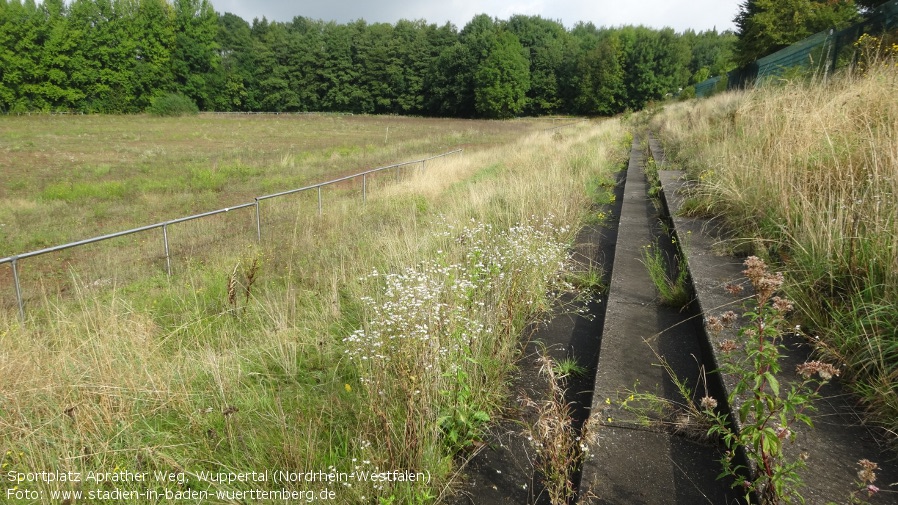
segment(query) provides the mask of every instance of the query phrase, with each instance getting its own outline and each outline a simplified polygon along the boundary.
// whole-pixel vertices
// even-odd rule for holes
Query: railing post
[[[17,267],[17,258],[12,258],[11,264],[13,275],[16,293],[18,308],[19,318],[21,322],[25,323],[24,304],[20,284]]]
[[[171,266],[169,245],[167,233],[167,224],[163,224],[162,228],[163,232],[164,249],[166,261],[167,273],[170,278],[172,273]]]
[[[257,241],[261,244],[261,224],[260,209],[260,205],[259,198],[255,196],[255,212],[257,231]]]
[[[319,185],[317,188],[318,198],[318,215],[321,216],[322,212],[322,186]]]

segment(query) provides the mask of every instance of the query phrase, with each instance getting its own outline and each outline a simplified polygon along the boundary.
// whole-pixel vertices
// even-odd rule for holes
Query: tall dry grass
[[[553,292],[568,288],[563,281],[566,249],[588,211],[587,182],[618,168],[626,148],[620,124],[610,121],[547,133],[536,133],[499,147],[427,163],[426,170],[406,172],[399,184],[379,184],[364,205],[356,195],[331,194],[320,218],[308,201],[285,199],[268,207],[262,245],[245,245],[180,262],[173,278],[160,273],[132,281],[115,281],[101,289],[75,278],[75,291],[59,298],[48,293],[40,305],[30,307],[28,324],[20,325],[12,314],[0,316],[0,456],[4,471],[184,472],[187,483],[150,482],[158,490],[220,491],[253,489],[336,490],[338,503],[366,503],[381,498],[399,503],[430,503],[446,493],[455,464],[453,455],[474,439],[500,403],[525,325],[547,309]],[[429,483],[354,482],[224,483],[203,481],[199,472],[258,472],[277,469],[295,471],[409,470],[430,473]],[[47,503],[50,491],[91,489],[86,483],[24,482],[20,486],[43,492]],[[118,489],[146,490],[147,483],[116,483]],[[380,359],[360,353],[383,348]]]
[[[858,73],[844,75],[824,83],[803,81],[773,83],[750,91],[726,94],[705,100],[669,106],[655,121],[668,147],[699,184],[695,207],[726,218],[736,231],[737,239],[752,243],[756,251],[786,266],[792,279],[789,296],[797,302],[803,320],[820,339],[820,351],[840,363],[879,421],[898,434],[898,270],[898,100],[895,93],[898,69],[891,60]]]

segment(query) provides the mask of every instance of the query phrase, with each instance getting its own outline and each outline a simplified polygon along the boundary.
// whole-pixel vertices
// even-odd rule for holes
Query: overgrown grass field
[[[0,258],[252,201],[254,197],[270,194],[402,161],[419,159],[464,146],[469,152],[509,141],[525,133],[553,126],[552,119],[499,122],[341,115],[206,115],[172,118],[145,116],[37,116],[0,117]],[[73,267],[86,281],[107,284],[164,268],[161,232],[146,233],[25,261],[20,264],[26,298],[40,296],[40,280],[53,280],[44,287],[62,286],[68,290]],[[252,209],[169,228],[175,268],[198,248],[222,248],[226,244],[211,242],[212,238],[252,236],[255,225]],[[9,265],[0,265],[0,306],[8,307],[14,302]],[[263,210],[270,220],[283,204],[282,200],[267,202]],[[358,179],[339,187],[361,193],[362,180]],[[369,184],[393,180],[393,172],[369,178]],[[291,198],[308,203],[310,194]]]
[[[255,170],[235,191],[229,175],[220,189],[183,190],[177,182],[160,191],[129,189],[124,201],[152,200],[146,211],[121,210],[128,219],[163,215],[170,193],[184,199],[171,210],[179,215],[192,212],[192,194],[211,194],[210,208],[218,208],[222,193],[241,202],[268,188],[269,169],[292,187],[337,170],[340,174],[466,145],[465,154],[441,159],[377,186],[365,203],[347,187],[330,194],[321,217],[302,199],[269,207],[262,243],[254,245],[252,233],[232,235],[228,225],[180,237],[198,254],[179,258],[175,276],[167,277],[162,268],[149,268],[146,275],[96,285],[96,279],[76,276],[66,293],[30,300],[27,323],[19,324],[13,311],[0,312],[0,464],[5,474],[27,475],[23,482],[4,482],[0,490],[39,492],[38,502],[54,502],[52,492],[106,490],[165,493],[190,492],[211,502],[239,502],[239,496],[215,493],[251,491],[332,492],[335,503],[434,503],[447,496],[459,461],[505,402],[505,388],[527,325],[549,309],[558,293],[571,290],[568,248],[583,221],[594,219],[588,188],[611,188],[629,144],[624,127],[612,120],[545,132],[528,121],[505,123],[448,122],[373,118],[358,119],[378,125],[361,133],[352,118],[319,118],[348,136],[342,144],[327,146],[322,133],[283,135],[284,125],[303,118],[201,118],[182,125],[170,119],[129,130],[103,127],[103,118],[88,118],[110,137],[121,136],[122,161],[108,170],[111,183],[120,173],[126,187],[183,175],[195,155],[197,170],[247,165]],[[46,197],[55,183],[28,172],[25,160],[15,169],[26,182],[1,197],[76,212],[65,199]],[[28,481],[28,472],[97,472],[146,477],[146,482]],[[243,136],[219,131],[189,136],[202,125],[214,121],[257,122],[264,132],[234,148]],[[33,162],[39,156],[38,139],[47,134],[46,144],[64,145],[36,126],[31,136],[8,133]],[[205,234],[219,232],[231,249],[194,245]],[[138,159],[151,148],[172,156],[158,166]],[[170,135],[198,139],[196,144],[150,140]],[[361,472],[393,472],[379,480],[358,478]],[[114,266],[122,255],[113,248],[103,256]],[[291,472],[293,480],[274,482],[275,471]],[[101,155],[85,156],[82,167],[98,165]],[[406,472],[424,476],[426,482],[402,480]],[[104,201],[92,196],[79,202],[95,205]],[[153,471],[175,476],[170,480],[158,478]],[[65,118],[72,129],[79,118]]]
[[[690,203],[693,211],[725,218],[735,232],[730,248],[760,255],[787,272],[789,298],[795,301],[800,328],[815,342],[820,353],[838,365],[870,410],[871,417],[895,436],[898,432],[898,100],[894,91],[898,85],[898,69],[893,58],[879,64],[865,64],[862,70],[825,81],[799,79],[773,82],[752,91],[724,94],[708,99],[669,106],[655,120],[669,151],[698,185]]]

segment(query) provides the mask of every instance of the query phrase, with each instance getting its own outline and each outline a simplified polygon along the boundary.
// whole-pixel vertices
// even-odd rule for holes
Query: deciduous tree
[[[491,118],[509,118],[520,114],[524,109],[526,101],[526,94],[530,86],[529,62],[522,46],[515,35],[508,31],[502,31],[498,35],[474,74],[476,112],[479,116]]]
[[[559,111],[562,104],[560,93],[559,75],[564,59],[565,40],[570,37],[560,22],[545,20],[538,16],[515,15],[511,17],[505,25],[508,30],[515,34],[526,51],[530,64],[530,88],[527,94],[525,113],[531,115],[551,114]]]
[[[216,39],[218,28],[218,17],[208,0],[174,0],[174,47],[171,55],[173,75],[177,90],[193,100],[202,111],[208,109],[213,101],[213,94],[221,91],[216,87],[220,63],[219,47]]]

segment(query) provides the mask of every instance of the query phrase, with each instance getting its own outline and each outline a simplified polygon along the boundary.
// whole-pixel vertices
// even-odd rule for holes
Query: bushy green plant
[[[441,391],[449,404],[446,413],[438,417],[437,421],[443,434],[443,440],[449,450],[453,453],[470,448],[480,439],[483,431],[484,425],[490,421],[490,417],[484,410],[477,408],[476,404],[472,402],[472,394],[467,373],[459,369],[454,375],[449,377],[452,389]]]
[[[195,102],[185,95],[178,93],[168,93],[166,94],[157,96],[152,99],[150,105],[147,109],[147,112],[153,115],[167,117],[176,116],[193,115],[198,114],[199,110]]]
[[[617,184],[611,174],[603,174],[589,180],[587,190],[589,197],[595,204],[602,205],[609,205],[614,203],[616,199],[614,192]]]

